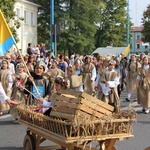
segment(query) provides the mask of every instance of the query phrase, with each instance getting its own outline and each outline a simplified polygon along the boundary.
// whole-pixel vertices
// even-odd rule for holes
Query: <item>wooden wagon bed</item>
[[[52,110],[50,117],[33,111],[27,106],[17,106],[18,113],[20,117],[18,121],[20,123],[27,126],[28,130],[24,140],[24,150],[46,150],[59,148],[73,150],[78,150],[82,149],[89,150],[98,150],[96,149],[105,150],[115,150],[114,145],[117,140],[123,140],[124,138],[128,138],[133,137],[132,133],[132,129],[131,125],[135,116],[134,112],[130,110],[113,115],[113,107],[100,101],[85,93],[70,91],[60,91],[53,109]],[[41,146],[41,143],[46,140],[52,141],[60,146]],[[93,141],[96,141],[98,146],[91,146]]]

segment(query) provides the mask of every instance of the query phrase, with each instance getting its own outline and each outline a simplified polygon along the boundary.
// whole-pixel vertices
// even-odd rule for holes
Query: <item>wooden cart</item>
[[[18,113],[20,117],[18,122],[28,127],[27,133],[24,139],[24,150],[45,150],[56,149],[60,148],[64,150],[68,149],[71,150],[98,150],[96,149],[105,150],[115,150],[114,143],[115,145],[116,140],[123,140],[124,138],[128,138],[133,137],[131,124],[136,117],[135,112],[130,110],[122,112],[118,114],[113,115],[113,107],[85,93],[70,91],[60,91],[58,97],[57,95],[56,101],[51,113],[50,112],[50,117],[44,115],[33,111],[27,106],[17,106]],[[52,141],[57,144],[59,144],[55,146],[40,146],[46,140]]]

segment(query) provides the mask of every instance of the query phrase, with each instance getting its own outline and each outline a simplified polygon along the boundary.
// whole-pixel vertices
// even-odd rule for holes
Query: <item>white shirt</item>
[[[91,80],[94,81],[95,81],[96,77],[96,70],[95,65],[92,71],[92,75]]]
[[[110,92],[111,88],[115,88],[119,85],[120,81],[119,83],[120,77],[121,76],[117,76],[113,81],[108,81],[106,82],[110,85],[108,86],[107,87],[105,83],[100,83],[101,87],[102,87],[102,91],[104,95],[109,95],[109,90]],[[104,73],[109,74],[112,72],[115,72],[115,70],[110,71],[108,70]]]
[[[101,76],[98,72],[97,74],[95,84],[95,86],[98,86],[99,81],[101,77]]]
[[[0,84],[0,100],[2,103],[6,103],[4,102],[9,98],[6,94],[2,86],[1,81]]]
[[[13,63],[9,63],[9,67],[13,74],[14,72],[15,74],[15,68]]]

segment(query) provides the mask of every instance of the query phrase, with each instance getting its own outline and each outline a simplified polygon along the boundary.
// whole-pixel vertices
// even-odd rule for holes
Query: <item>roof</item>
[[[32,2],[32,0],[16,0],[18,1],[30,4],[37,7],[41,7],[41,6],[37,4]]]
[[[143,27],[141,26],[137,27],[133,27],[131,30],[131,32],[141,32],[143,29]]]
[[[116,47],[108,46],[106,47],[100,47],[95,50],[92,54],[101,54],[103,56],[107,56],[107,54],[115,55],[119,55],[119,54],[124,52],[126,48],[127,47]]]

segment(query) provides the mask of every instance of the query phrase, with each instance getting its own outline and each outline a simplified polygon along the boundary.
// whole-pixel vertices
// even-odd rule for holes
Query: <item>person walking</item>
[[[85,64],[83,66],[83,70],[82,75],[83,73],[83,78],[84,92],[86,92],[86,93],[91,95],[95,95],[95,88],[94,90],[95,83],[96,73],[96,69],[93,63],[91,63],[92,57],[93,56],[87,55],[85,58]]]
[[[132,53],[130,61],[126,69],[126,85],[127,83],[126,88],[126,90],[128,94],[128,97],[126,99],[127,102],[130,102],[131,95],[132,93],[136,93],[137,88],[136,85],[137,77],[138,73],[138,69],[142,66],[141,65],[140,63],[136,61],[136,56],[133,54]]]
[[[143,107],[142,110],[145,114],[146,114],[150,113],[150,70],[149,59],[147,56],[143,58],[143,61],[142,66],[139,70],[137,78],[137,100],[138,104],[139,104]]]

